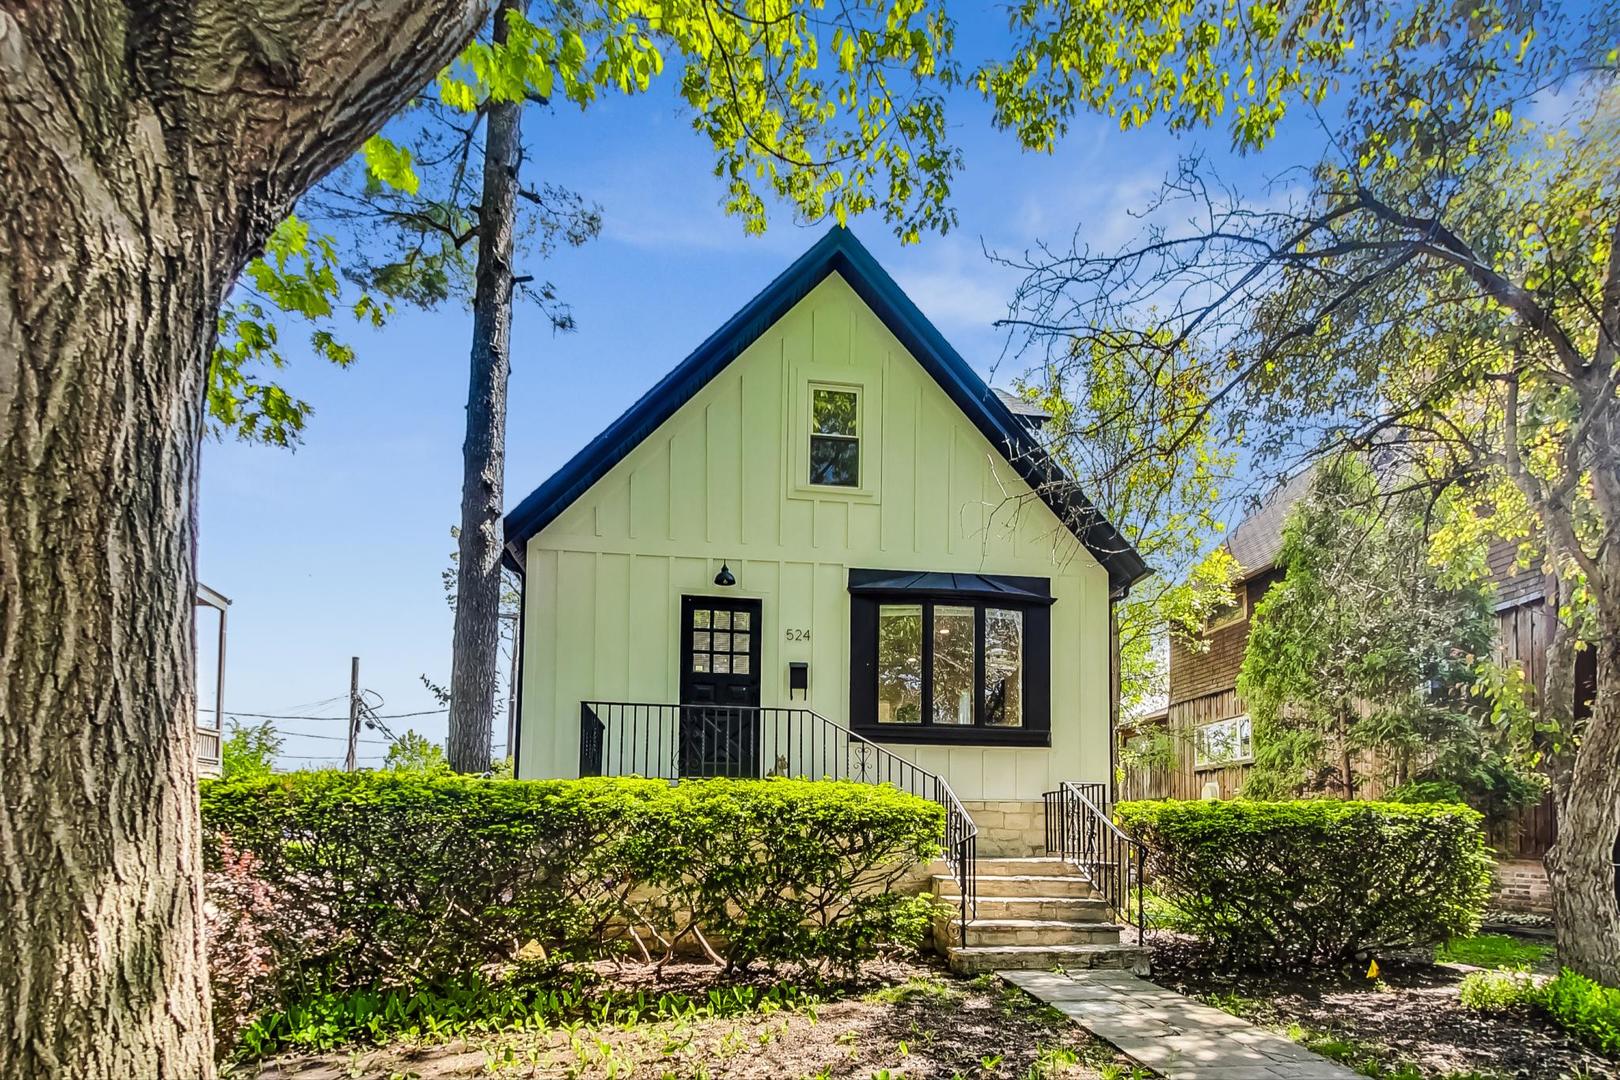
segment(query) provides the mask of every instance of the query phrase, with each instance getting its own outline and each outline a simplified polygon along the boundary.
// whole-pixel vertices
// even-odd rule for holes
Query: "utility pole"
[[[344,767],[346,772],[355,772],[357,767],[357,742],[360,726],[360,706],[359,657],[351,657],[351,684],[347,741],[347,750]]]

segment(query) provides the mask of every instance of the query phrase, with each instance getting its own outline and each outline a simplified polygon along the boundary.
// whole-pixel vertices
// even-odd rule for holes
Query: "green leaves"
[[[316,356],[343,367],[355,360],[354,348],[338,338],[333,326],[343,293],[336,242],[331,236],[313,235],[306,220],[293,215],[279,224],[266,243],[264,254],[246,267],[234,298],[221,308],[217,323],[218,335],[208,372],[206,408],[215,434],[230,433],[243,440],[284,447],[297,443],[311,407],[269,376],[288,364],[281,328],[288,320],[310,324],[308,344]],[[386,303],[364,292],[346,310],[356,324],[381,326],[392,310]]]
[[[400,146],[378,133],[367,139],[362,148],[362,155],[369,178],[375,182],[408,194],[416,194],[421,183],[412,167],[412,154],[409,148]]]
[[[1146,845],[1148,873],[1158,893],[1175,908],[1178,926],[1202,938],[1236,966],[1336,965],[1376,954],[1436,942],[1477,929],[1491,885],[1492,864],[1479,813],[1459,805],[1411,805],[1320,799],[1291,802],[1240,801],[1122,802],[1115,810],[1123,828]]]

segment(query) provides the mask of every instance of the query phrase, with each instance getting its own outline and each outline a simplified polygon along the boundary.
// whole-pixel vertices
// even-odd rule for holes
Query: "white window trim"
[[[867,488],[867,458],[864,386],[812,380],[807,385],[804,447],[805,465],[802,480],[806,486],[818,491],[859,492]],[[855,442],[857,454],[857,483],[850,485],[817,483],[811,477],[813,462],[812,446],[818,436]],[[817,431],[815,425],[815,398],[817,390],[851,394],[855,395],[855,436],[827,435]]]
[[[1247,713],[1200,723],[1193,730],[1194,770],[1215,770],[1231,766],[1245,765],[1253,762],[1253,742],[1252,723]],[[1205,754],[1208,741],[1203,735],[1207,730],[1234,726],[1236,752],[1230,757],[1213,758]],[[1247,741],[1247,752],[1243,749]]]
[[[1210,620],[1205,629],[1205,635],[1248,621],[1249,616],[1248,605],[1248,591],[1245,583],[1237,582],[1234,587],[1236,601],[1231,610]]]

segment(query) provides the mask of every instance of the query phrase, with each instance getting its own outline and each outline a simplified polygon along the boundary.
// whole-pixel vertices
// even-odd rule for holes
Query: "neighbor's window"
[[[1244,715],[1198,725],[1195,734],[1195,765],[1201,767],[1214,767],[1253,760],[1251,721],[1248,716]]]
[[[918,604],[884,604],[879,607],[878,628],[878,696],[877,709],[879,722],[893,724],[920,724],[922,720],[922,606]]]
[[[859,398],[856,390],[811,387],[810,482],[815,485],[858,487],[860,471],[859,420]]]
[[[1205,629],[1206,634],[1242,623],[1248,618],[1246,586],[1240,582],[1234,585],[1234,596],[1232,602],[1224,605],[1211,614],[1207,621]]]
[[[1023,727],[1024,613],[1018,610],[930,601],[922,603],[881,603],[877,609],[877,723],[882,724],[920,724],[956,727],[986,726]]]

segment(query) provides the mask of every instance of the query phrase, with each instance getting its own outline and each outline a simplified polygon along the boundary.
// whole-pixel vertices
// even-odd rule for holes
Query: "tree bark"
[[[155,2],[0,0],[0,777],[0,951],[10,968],[0,984],[0,1074],[32,1078],[202,1078],[213,1074],[195,784],[192,607],[195,590],[195,490],[205,379],[219,305],[241,267],[301,192],[344,158],[468,39],[486,11],[471,0],[208,0]]]
[[[504,450],[514,279],[512,263],[521,144],[521,102],[495,102],[488,109],[474,302],[458,554],[447,758],[452,769],[476,774],[490,770],[500,643],[501,555],[503,543]],[[518,0],[502,0],[495,16],[495,40],[505,40],[507,13],[522,10]]]
[[[1620,885],[1616,863],[1620,858],[1620,624],[1600,608],[1596,651],[1596,695],[1577,750],[1565,768],[1554,768],[1558,840],[1545,859],[1551,887],[1560,963],[1609,986],[1620,986]]]

